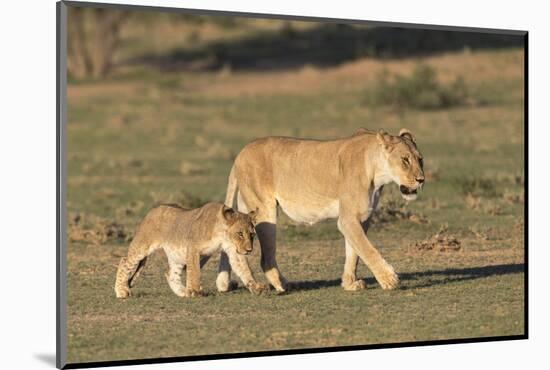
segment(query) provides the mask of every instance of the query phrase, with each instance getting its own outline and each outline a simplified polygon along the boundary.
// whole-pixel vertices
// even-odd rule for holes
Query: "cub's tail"
[[[225,205],[228,207],[233,207],[233,206],[235,195],[237,191],[237,181],[235,175],[235,166],[233,165],[230,172],[228,180],[228,184],[226,194]]]

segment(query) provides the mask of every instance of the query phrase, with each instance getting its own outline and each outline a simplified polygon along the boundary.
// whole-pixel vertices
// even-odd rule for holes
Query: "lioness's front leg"
[[[353,214],[357,213],[343,209],[338,220],[338,227],[349,244],[372,272],[376,279],[383,289],[393,289],[397,287],[399,279],[392,266],[387,263],[373,245],[371,244],[363,230],[360,220]]]
[[[356,291],[361,290],[366,288],[365,280],[357,280],[356,275],[356,270],[358,262],[359,257],[355,252],[348,241],[346,239],[345,246],[345,259],[344,272],[342,276],[342,286],[344,290],[351,291]]]
[[[356,277],[356,271],[359,257],[349,242],[345,240],[345,260],[344,271],[342,277],[342,286],[345,290],[350,291],[356,291],[361,290],[366,288],[366,284],[364,280],[361,279],[357,280]],[[365,234],[367,233],[369,226],[370,222],[370,218],[363,222],[362,221],[361,225]],[[373,207],[376,208],[376,205]]]

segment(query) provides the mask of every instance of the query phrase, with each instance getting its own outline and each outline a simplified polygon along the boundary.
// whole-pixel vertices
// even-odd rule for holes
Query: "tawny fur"
[[[383,258],[367,237],[369,219],[377,205],[384,185],[393,182],[397,183],[405,199],[413,201],[424,180],[422,156],[418,150],[413,135],[404,128],[396,137],[383,131],[375,132],[360,128],[354,135],[342,139],[325,141],[282,137],[270,137],[256,140],[245,146],[236,158],[230,173],[225,204],[232,207],[236,194],[238,210],[245,212],[250,209],[258,209],[256,227],[261,247],[261,266],[270,283],[281,293],[287,289],[286,282],[277,265],[275,238],[278,206],[294,221],[312,224],[328,218],[338,218],[338,228],[345,238],[346,259],[342,279],[342,286],[347,290],[358,290],[365,287],[364,281],[356,279],[356,268],[359,257],[368,266],[383,289],[394,289],[398,284],[398,277],[393,268]],[[217,281],[218,289],[223,292],[229,281],[231,270],[226,256],[222,253]]]
[[[191,210],[172,205],[162,205],[152,209],[145,217],[139,226],[129,248],[127,257],[121,258],[116,276],[115,291],[117,298],[125,298],[130,296],[130,289],[150,254],[160,249],[164,250],[168,259],[169,269],[166,275],[169,286],[176,295],[183,297],[202,296],[202,289],[200,283],[200,270],[211,255],[222,250],[232,267],[248,289],[253,293],[259,293],[267,287],[256,283],[244,256],[252,251],[254,232],[254,212],[247,214],[240,213],[220,203],[209,203],[200,208]],[[186,269],[186,286],[182,284],[181,273]]]

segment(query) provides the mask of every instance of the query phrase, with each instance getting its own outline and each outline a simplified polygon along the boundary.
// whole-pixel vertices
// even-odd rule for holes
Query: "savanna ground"
[[[110,78],[98,81],[80,81],[69,83],[68,170],[69,247],[68,252],[68,362],[79,362],[367,344],[524,334],[524,226],[523,49],[516,48],[444,52],[420,58],[381,59],[365,57],[321,67],[310,65],[272,70],[187,68],[166,71],[137,63],[119,66]],[[405,205],[394,186],[388,186],[369,237],[401,276],[399,290],[382,291],[362,262],[357,275],[366,280],[368,289],[356,293],[346,292],[339,286],[344,260],[343,240],[333,220],[312,226],[295,225],[282,214],[277,237],[279,268],[294,285],[289,294],[253,296],[243,288],[224,294],[216,293],[215,284],[218,256],[204,267],[202,283],[209,295],[200,299],[182,299],[172,294],[163,275],[168,265],[162,252],[151,257],[129,300],[116,300],[113,289],[116,267],[140,218],[157,202],[177,202],[190,207],[224,199],[227,176],[235,155],[249,140],[273,134],[326,139],[350,135],[360,126],[397,133],[402,126],[412,130],[425,157],[426,185],[418,200]],[[409,75],[420,60],[435,69],[442,84],[461,76],[468,89],[468,98],[462,104],[444,109],[422,110],[366,105],[366,95],[383,69],[395,74]],[[169,52],[175,46],[152,30],[128,30],[133,36],[147,31],[158,55]],[[267,282],[259,267],[259,246],[257,242],[250,263],[259,281]],[[141,44],[128,42],[121,58],[142,54]],[[229,35],[204,27],[204,37],[194,44]]]

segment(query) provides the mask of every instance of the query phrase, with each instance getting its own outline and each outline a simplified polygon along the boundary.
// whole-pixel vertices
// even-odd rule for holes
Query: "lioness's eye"
[[[241,238],[243,238],[244,235],[243,232],[237,232],[237,235]]]
[[[410,163],[409,158],[407,157],[403,157],[403,159],[402,159],[404,164],[407,165],[411,164]]]

